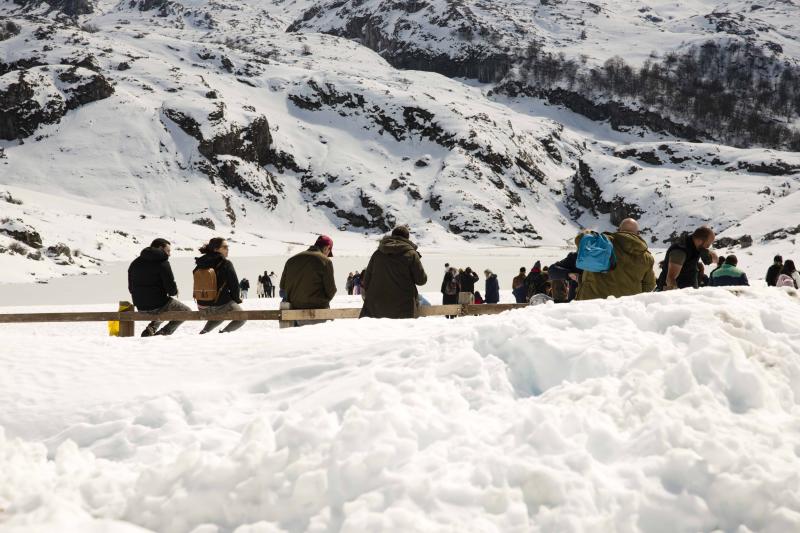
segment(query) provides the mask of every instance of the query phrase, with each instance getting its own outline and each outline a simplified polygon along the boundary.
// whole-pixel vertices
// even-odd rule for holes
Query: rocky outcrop
[[[15,4],[22,6],[27,9],[37,9],[43,4],[48,6],[50,10],[60,12],[70,17],[75,17],[90,14],[94,12],[94,6],[91,0],[13,0]]]
[[[720,249],[725,248],[729,248],[737,246],[744,249],[752,246],[753,242],[753,238],[749,235],[743,235],[743,236],[736,238],[727,237],[719,238],[714,242],[714,247]]]
[[[101,74],[77,67],[60,66],[42,67],[10,72],[0,78],[0,106],[4,111],[0,116],[0,139],[11,140],[26,138],[34,133],[40,125],[58,123],[67,112],[83,105],[109,97],[114,92],[113,88]]]
[[[610,221],[614,226],[618,225],[626,218],[632,217],[638,219],[644,214],[643,210],[634,204],[625,202],[621,197],[616,196],[610,201],[604,200],[601,187],[593,177],[591,168],[580,159],[578,171],[574,175],[571,181],[572,193],[572,198],[577,205],[590,211],[593,215],[604,214],[610,214]],[[573,207],[573,216],[577,218],[581,215]]]
[[[25,224],[22,220],[5,218],[0,221],[0,233],[8,236],[30,247],[37,249],[42,248],[42,239],[39,233],[32,226]]]
[[[14,22],[10,20],[5,21],[0,21],[0,42],[8,39],[19,34],[21,29],[19,25]]]
[[[618,130],[634,127],[643,127],[653,131],[666,133],[694,141],[704,138],[711,138],[709,134],[697,130],[690,125],[678,123],[655,112],[651,111],[631,108],[618,102],[612,101],[598,102],[590,99],[576,92],[560,88],[552,89],[541,89],[513,81],[498,86],[493,92],[515,97],[520,95],[544,99],[555,105],[561,105],[570,110],[593,120],[602,122],[607,121],[613,129]]]

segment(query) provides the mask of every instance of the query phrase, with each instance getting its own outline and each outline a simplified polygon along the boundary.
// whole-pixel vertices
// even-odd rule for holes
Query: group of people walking
[[[633,219],[625,219],[615,232],[599,233],[583,231],[574,239],[577,249],[561,260],[543,268],[538,260],[528,272],[523,266],[510,284],[517,303],[534,303],[548,301],[563,302],[635,295],[644,292],[715,286],[748,285],[747,275],[739,268],[737,256],[719,257],[710,249],[717,237],[711,228],[702,226],[682,236],[671,245],[659,265],[660,275],[654,275],[655,260],[639,233],[639,223]],[[399,226],[382,238],[364,271],[349,273],[346,284],[347,293],[361,295],[364,301],[360,316],[378,318],[413,318],[427,301],[419,294],[418,287],[426,284],[428,279],[417,246],[411,239],[408,226]],[[306,250],[290,258],[286,263],[278,284],[283,309],[327,309],[337,292],[333,266],[333,239],[323,234]],[[211,315],[239,311],[250,286],[248,279],[239,280],[233,264],[229,259],[229,244],[224,238],[214,238],[200,248],[193,272],[193,297],[199,309]],[[138,311],[155,315],[191,309],[177,299],[178,290],[170,264],[171,242],[159,237],[130,264],[127,284]],[[471,267],[460,269],[447,264],[441,286],[442,304],[498,303],[500,299],[499,279],[490,269],[484,270],[484,294],[475,289],[481,278]],[[800,288],[800,276],[793,261],[776,256],[766,275],[767,285]],[[171,335],[183,322],[171,321],[162,327],[160,321],[154,320],[145,329],[141,336]],[[258,297],[275,297],[275,273],[265,273],[258,277]],[[199,332],[204,335],[218,328],[223,322],[210,319]],[[246,321],[233,320],[219,332],[226,333],[240,329]],[[713,264],[717,266],[706,276],[705,268]],[[291,323],[295,326],[312,324],[318,321]]]

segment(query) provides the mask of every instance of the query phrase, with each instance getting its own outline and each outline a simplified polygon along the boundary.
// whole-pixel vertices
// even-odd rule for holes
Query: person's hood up
[[[390,236],[382,237],[378,248],[381,253],[388,255],[398,255],[417,250],[417,246],[409,240],[405,238],[397,236]]]
[[[223,256],[218,252],[214,252],[206,254],[199,257],[195,258],[196,266],[200,268],[207,268],[216,267],[220,262],[224,260]]]
[[[159,263],[168,260],[169,257],[163,249],[159,248],[148,247],[143,249],[139,256],[146,261]]]
[[[628,255],[639,255],[648,251],[647,243],[637,234],[626,232],[617,232],[612,235],[615,245]]]

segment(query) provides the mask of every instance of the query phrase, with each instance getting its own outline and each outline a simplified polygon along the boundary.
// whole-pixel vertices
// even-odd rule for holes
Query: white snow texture
[[[494,317],[405,321],[359,320],[288,330],[252,323],[235,335],[196,336],[197,323],[184,325],[173,338],[109,339],[94,324],[71,327],[41,325],[3,328],[0,361],[0,479],[0,531],[203,533],[352,532],[687,532],[707,531],[783,533],[800,530],[800,320],[797,291],[761,288],[734,293],[719,289],[653,294],[615,300],[539,306]]]

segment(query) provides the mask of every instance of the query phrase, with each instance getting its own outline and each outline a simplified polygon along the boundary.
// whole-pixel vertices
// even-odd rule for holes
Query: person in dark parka
[[[495,304],[499,303],[500,296],[499,293],[499,282],[496,274],[487,269],[484,273],[486,277],[485,284],[485,304]]]
[[[416,245],[410,241],[410,232],[406,226],[398,226],[387,236],[382,239],[377,250],[373,254],[365,271],[361,282],[366,294],[360,317],[385,318],[415,318],[418,305],[418,292],[417,287],[426,284],[427,278]]]
[[[783,268],[783,258],[779,255],[775,255],[773,263],[768,269],[765,279],[768,286],[776,286],[777,280]]]
[[[148,248],[143,249],[139,256],[130,265],[128,271],[128,285],[134,304],[138,311],[155,314],[173,311],[190,311],[190,308],[174,298],[179,293],[169,261],[171,250],[171,243],[165,239],[159,238],[154,240]],[[155,335],[171,335],[183,323],[179,321],[171,321],[159,331],[160,321],[153,321],[143,331],[142,336],[147,337]]]

